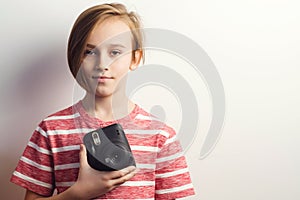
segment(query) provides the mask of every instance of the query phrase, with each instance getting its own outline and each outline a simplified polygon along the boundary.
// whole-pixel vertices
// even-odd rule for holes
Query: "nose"
[[[96,66],[96,70],[103,71],[107,71],[108,69],[108,67],[107,66],[103,66],[100,64]]]
[[[106,71],[108,70],[109,60],[109,58],[104,54],[100,54],[98,62],[96,68],[97,70]]]

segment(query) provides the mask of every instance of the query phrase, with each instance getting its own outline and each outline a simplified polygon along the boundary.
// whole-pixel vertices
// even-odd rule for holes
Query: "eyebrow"
[[[90,48],[95,48],[97,46],[90,44],[85,45]]]
[[[119,47],[126,48],[124,45],[120,44],[108,44],[109,46],[114,47]],[[95,48],[98,46],[91,44],[88,43],[86,46],[90,48]]]

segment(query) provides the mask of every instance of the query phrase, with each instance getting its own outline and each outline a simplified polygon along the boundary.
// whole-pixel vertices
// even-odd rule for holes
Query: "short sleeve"
[[[163,146],[161,147],[156,160],[155,191],[155,199],[158,200],[174,199],[189,196],[195,194],[193,186],[191,180],[187,164],[179,141],[177,140],[175,132],[172,128],[167,127],[164,131],[168,133],[167,136],[168,136],[164,142]]]
[[[27,145],[11,178],[11,182],[12,182],[18,185],[36,193],[43,196],[51,196],[55,188],[54,183],[54,178],[53,159],[50,144],[47,135],[46,130],[46,126],[42,121],[32,135]]]

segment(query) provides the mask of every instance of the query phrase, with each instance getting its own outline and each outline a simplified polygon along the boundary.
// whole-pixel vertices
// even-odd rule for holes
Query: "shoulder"
[[[78,103],[77,103],[73,105],[72,105],[61,110],[55,112],[47,116],[44,120],[44,121],[51,120],[58,118],[62,118],[63,119],[69,117],[70,117],[75,114],[75,115],[79,113],[78,112],[76,108]]]
[[[46,117],[40,122],[39,127],[45,130],[46,129],[56,129],[60,127],[64,127],[69,126],[73,122],[75,118],[79,117],[80,115],[77,109],[76,108],[78,103],[72,105],[55,112],[51,114]]]

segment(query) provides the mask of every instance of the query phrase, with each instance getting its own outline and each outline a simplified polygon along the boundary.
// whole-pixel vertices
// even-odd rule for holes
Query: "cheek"
[[[125,72],[127,73],[131,64],[132,60],[132,58],[131,54],[127,54],[123,56],[116,60],[111,66],[111,70],[118,74],[124,74]]]
[[[81,72],[82,70],[83,75],[88,76],[90,76],[92,73],[93,75],[93,73],[95,69],[95,65],[89,62],[82,62],[81,66],[80,67]]]
[[[81,67],[83,71],[88,71],[86,72],[91,71],[93,70],[93,69],[96,65],[96,61],[95,61],[91,59],[84,59],[81,65]]]

